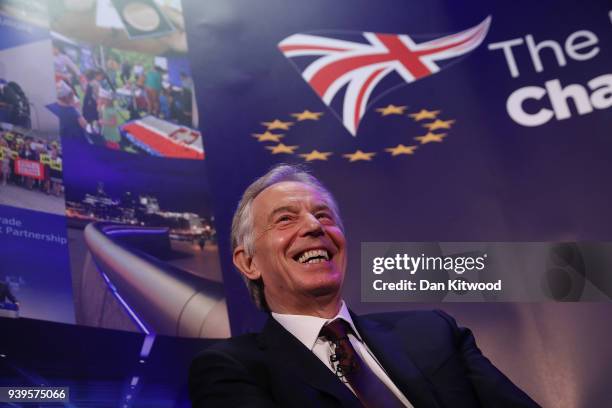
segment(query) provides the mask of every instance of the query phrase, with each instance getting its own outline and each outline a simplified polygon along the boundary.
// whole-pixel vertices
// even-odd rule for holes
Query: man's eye
[[[319,219],[324,219],[333,220],[331,214],[325,212],[321,212],[314,215]]]
[[[291,216],[289,215],[283,215],[279,217],[278,217],[276,221],[277,223],[282,222],[292,221],[291,220]]]

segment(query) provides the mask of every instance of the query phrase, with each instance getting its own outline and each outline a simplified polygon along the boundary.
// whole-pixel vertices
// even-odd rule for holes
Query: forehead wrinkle
[[[311,200],[298,200],[300,199],[290,200],[297,203],[299,205],[294,205],[290,204],[286,205],[283,205],[272,210],[268,217],[267,221],[270,222],[272,221],[275,215],[285,212],[298,213],[300,212],[300,207],[304,204],[308,205],[308,207],[311,207],[310,211],[317,211],[325,209],[326,210],[331,210],[330,205],[322,197],[321,199],[317,198],[315,205],[310,205]]]
[[[274,215],[284,210],[295,213],[299,213],[301,206],[306,206],[313,209],[309,211],[316,211],[322,209],[326,209],[337,215],[334,209],[333,200],[325,190],[297,181],[288,181],[269,186],[254,198],[252,204],[252,208],[260,207],[263,197],[269,194],[269,190],[281,184],[289,183],[294,184],[301,184],[305,185],[307,191],[305,195],[303,191],[298,191],[297,197],[289,186],[289,191],[281,191],[282,196],[278,199],[280,206],[273,209],[269,215],[261,214],[262,209],[254,211],[253,230],[255,230],[259,227],[263,228],[254,240],[260,239],[259,238],[274,227],[270,223]]]

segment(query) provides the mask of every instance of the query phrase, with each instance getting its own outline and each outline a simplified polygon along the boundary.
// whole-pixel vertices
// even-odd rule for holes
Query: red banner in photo
[[[23,159],[15,159],[15,174],[28,177],[34,178],[40,180],[44,179],[44,166],[40,163],[36,161],[27,160]]]

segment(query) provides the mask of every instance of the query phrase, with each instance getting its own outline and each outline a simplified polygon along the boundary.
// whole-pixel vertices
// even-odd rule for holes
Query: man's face
[[[254,252],[251,265],[253,271],[263,279],[266,301],[273,311],[299,310],[318,298],[338,299],[344,277],[346,266],[346,245],[345,238],[324,195],[315,188],[301,182],[283,182],[272,185],[260,193],[253,202],[252,207],[254,219]]]

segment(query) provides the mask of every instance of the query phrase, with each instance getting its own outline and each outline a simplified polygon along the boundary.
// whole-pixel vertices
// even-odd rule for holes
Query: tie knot
[[[322,327],[320,332],[320,336],[324,337],[333,342],[337,341],[341,339],[347,338],[348,333],[352,333],[352,329],[349,323],[342,319],[338,318],[329,323]]]

